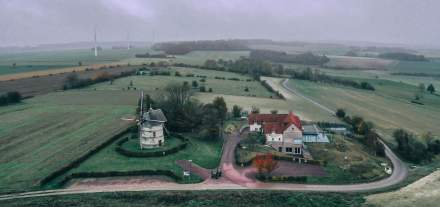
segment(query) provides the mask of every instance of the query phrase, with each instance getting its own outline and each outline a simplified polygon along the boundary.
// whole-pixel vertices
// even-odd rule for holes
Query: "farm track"
[[[253,189],[268,190],[310,191],[329,192],[356,192],[376,190],[385,188],[399,183],[407,177],[408,171],[406,166],[392,151],[388,146],[384,144],[386,156],[390,159],[393,165],[393,172],[391,176],[378,181],[368,183],[341,185],[296,184],[282,183],[264,183],[247,178],[246,174],[235,166],[234,150],[238,143],[240,138],[240,134],[236,132],[227,137],[220,165],[224,175],[219,180],[207,179],[203,183],[193,184],[161,183],[153,185],[148,183],[133,185],[120,185],[116,187],[111,185],[103,186],[89,186],[81,188],[72,188],[56,190],[40,191],[4,195],[0,195],[0,200],[7,200],[34,197],[88,193],[111,192],[136,191],[158,191],[181,190],[224,190],[228,189],[233,190],[249,190]],[[293,90],[286,86],[286,80],[281,85],[291,93],[304,98],[330,113],[335,114],[333,111],[322,105]]]

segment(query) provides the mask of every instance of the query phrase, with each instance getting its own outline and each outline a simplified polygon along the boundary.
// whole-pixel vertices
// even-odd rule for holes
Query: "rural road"
[[[5,200],[32,197],[86,193],[109,192],[136,191],[157,191],[180,190],[235,190],[256,189],[277,190],[300,191],[340,192],[354,192],[376,190],[391,186],[397,184],[406,178],[408,171],[406,165],[391,151],[389,147],[384,144],[386,156],[391,160],[393,167],[393,171],[392,175],[384,179],[374,182],[358,184],[338,185],[301,184],[279,183],[265,183],[253,180],[249,178],[245,175],[246,172],[235,165],[235,161],[234,150],[240,139],[240,132],[235,132],[226,137],[224,149],[220,164],[223,174],[222,178],[218,180],[208,179],[201,183],[195,184],[180,184],[169,182],[159,183],[153,184],[149,183],[134,185],[126,185],[110,186],[112,185],[86,187],[82,188],[71,188],[55,190],[40,191],[3,195],[0,196],[0,201]],[[286,80],[282,85],[290,92],[302,97],[325,108],[326,107],[319,104],[301,94],[294,91],[286,86]],[[329,112],[332,111],[327,108]]]

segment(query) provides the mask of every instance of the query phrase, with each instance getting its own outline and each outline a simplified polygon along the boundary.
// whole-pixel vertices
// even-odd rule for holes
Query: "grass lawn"
[[[279,152],[271,147],[265,146],[266,145],[254,144],[242,144],[243,147],[237,147],[237,149],[235,153],[237,153],[236,157],[238,162],[243,163],[245,163],[251,160],[258,154],[264,154],[269,153],[280,156],[285,156],[285,154]]]
[[[183,141],[174,137],[170,136],[167,136],[163,145],[163,146],[157,148],[145,149],[141,149],[140,147],[139,138],[132,138],[128,140],[129,141],[123,143],[121,147],[130,151],[137,152],[150,152],[163,151],[172,148],[176,147],[181,144],[183,143]]]
[[[162,157],[140,158],[123,156],[115,151],[116,142],[103,149],[84,162],[78,167],[67,173],[68,174],[78,172],[89,172],[124,171],[147,170],[155,170],[159,169],[164,170],[170,170],[181,176],[183,173],[182,169],[175,163],[178,160],[193,160],[194,163],[205,168],[213,169],[218,166],[221,156],[221,150],[223,142],[221,139],[210,141],[200,139],[190,135],[184,135],[190,139],[190,142],[186,148],[176,153]],[[63,179],[61,177],[53,182]]]
[[[124,117],[131,116],[135,111],[136,100],[124,93],[99,91],[83,92],[73,92],[58,92],[25,100],[20,104],[0,107],[0,192],[20,190],[27,190],[38,187],[39,181],[52,172],[64,166],[128,127],[131,123],[120,119]]]
[[[308,183],[331,184],[354,183],[368,182],[382,178],[387,176],[381,163],[389,163],[387,159],[375,156],[367,152],[365,148],[357,141],[338,135],[329,135],[332,142],[328,144],[318,143],[310,143],[306,145],[314,159],[323,162],[323,167],[327,174],[325,177],[308,177]]]
[[[132,81],[134,87],[138,90],[141,89],[148,93],[154,93],[165,88],[168,84],[173,83],[183,84],[186,80],[190,85],[194,81],[198,81],[199,86],[204,85],[207,91],[211,87],[214,94],[218,94],[235,95],[239,96],[266,97],[264,98],[276,97],[276,94],[270,92],[257,81],[247,81],[252,79],[248,76],[227,72],[206,70],[187,68],[176,68],[174,67],[170,69],[162,69],[171,72],[171,76],[151,76],[147,75],[141,76],[131,76],[115,80],[111,86],[109,82],[107,82],[94,85],[88,88],[92,90],[115,90],[119,91],[126,90]],[[206,82],[200,82],[204,78],[192,77],[184,77],[188,74],[206,76]],[[239,78],[241,81],[227,80],[229,78]],[[174,76],[177,70],[182,76],[180,77]],[[214,77],[224,77],[226,80],[216,79]],[[198,92],[197,88],[193,91]],[[248,87],[248,91],[244,90]]]
[[[91,194],[65,195],[60,196],[28,198],[4,201],[2,206],[8,207],[55,206],[66,206],[89,207],[95,206],[118,207],[134,206],[181,207],[191,207],[210,206],[214,207],[241,206],[264,207],[284,207],[301,206],[306,207],[310,206],[319,207],[360,207],[365,201],[360,194],[324,193],[299,192],[279,191],[232,191],[176,191],[166,192],[162,191],[142,192],[95,193]]]
[[[439,120],[440,114],[440,97],[425,93],[422,102],[426,105],[421,105],[410,103],[410,101],[418,90],[416,86],[392,81],[368,79],[376,89],[376,91],[370,91],[355,89],[338,85],[317,83],[308,81],[294,80],[289,80],[289,85],[305,95],[326,106],[332,109],[343,108],[351,115],[357,115],[362,116],[367,120],[372,121],[379,130],[389,142],[393,142],[391,135],[394,130],[398,128],[403,128],[419,134],[427,132],[431,132],[435,135],[440,136]]]

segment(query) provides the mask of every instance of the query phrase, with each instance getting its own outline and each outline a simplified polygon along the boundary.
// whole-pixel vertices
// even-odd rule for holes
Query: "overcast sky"
[[[278,40],[337,41],[363,41],[432,46],[440,47],[440,0],[434,0],[244,0],[81,0],[0,0],[0,45],[25,45],[85,41],[93,41],[93,26],[97,25],[99,41],[109,41],[126,40],[129,32],[131,40],[148,41],[241,38],[268,38]]]

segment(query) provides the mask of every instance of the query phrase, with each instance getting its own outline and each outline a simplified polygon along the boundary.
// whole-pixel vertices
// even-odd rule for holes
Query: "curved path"
[[[57,195],[75,194],[84,193],[110,192],[131,191],[190,190],[214,190],[237,189],[258,189],[279,190],[302,191],[344,192],[353,192],[375,190],[391,186],[397,184],[406,178],[408,171],[406,166],[384,143],[386,156],[390,159],[393,165],[393,172],[391,176],[379,181],[359,184],[337,185],[301,184],[277,183],[265,183],[253,180],[246,176],[247,170],[235,166],[235,160],[234,151],[240,139],[240,132],[235,132],[227,137],[226,140],[223,153],[220,164],[224,176],[217,180],[214,180],[209,178],[202,183],[194,184],[180,184],[168,182],[153,184],[149,183],[134,185],[120,185],[116,187],[111,185],[101,186],[92,186],[73,188],[55,190],[41,191],[3,195],[0,196],[0,200],[16,199],[21,198]],[[282,86],[294,94],[304,97],[303,95],[293,91],[286,86],[286,81],[284,81]]]

